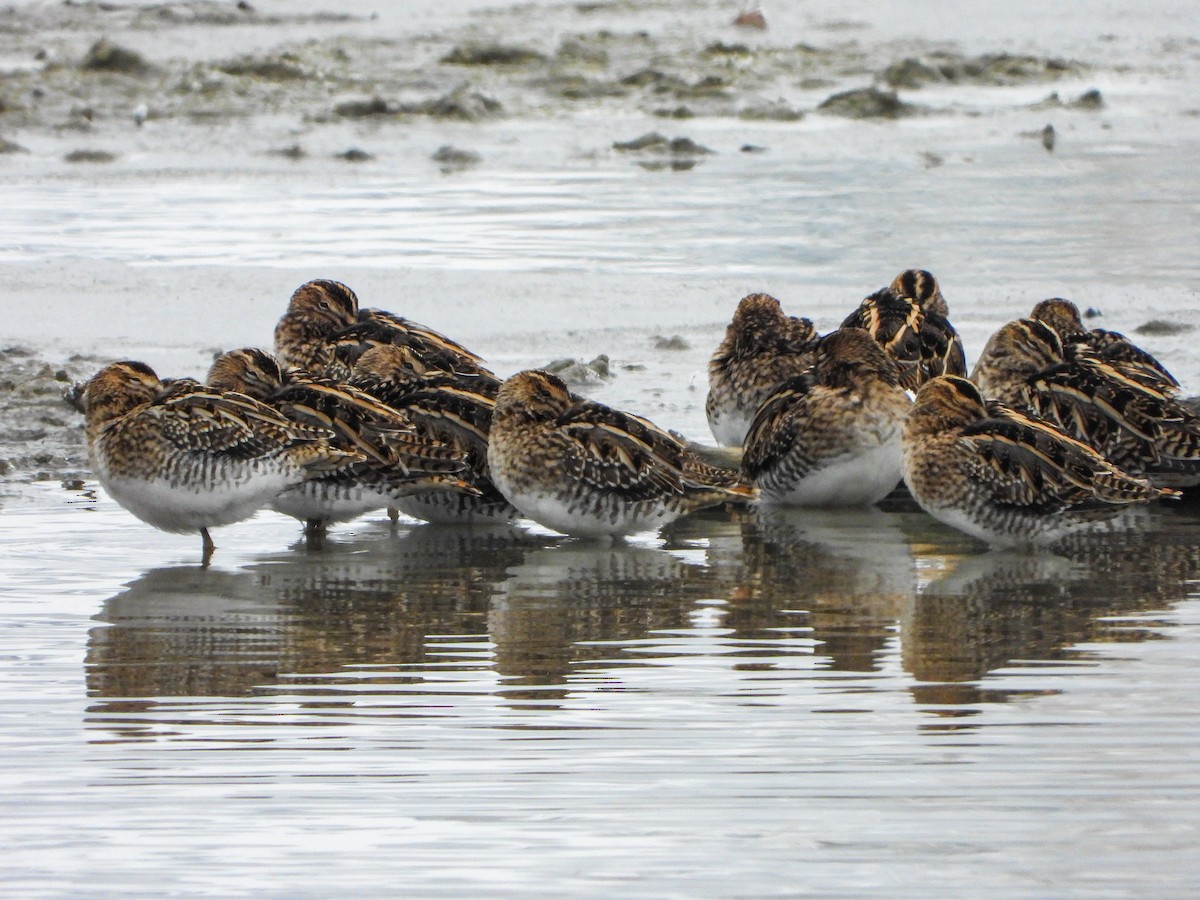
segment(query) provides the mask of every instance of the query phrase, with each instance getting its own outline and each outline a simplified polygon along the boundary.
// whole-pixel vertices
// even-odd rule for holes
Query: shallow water
[[[863,513],[707,513],[612,547],[559,538],[535,527],[463,532],[370,516],[335,529],[325,551],[306,551],[297,524],[272,513],[217,531],[214,566],[201,570],[197,539],[158,533],[118,509],[94,484],[24,483],[18,472],[0,490],[0,893],[18,896],[399,894],[421,896],[1191,896],[1200,878],[1200,740],[1193,675],[1200,658],[1200,509],[1187,503],[1130,513],[1112,529],[1040,555],[991,552],[899,501]],[[934,17],[973,53],[1008,47],[1114,60],[1083,79],[1053,84],[1065,99],[1100,86],[1103,112],[1035,108],[1052,86],[926,88],[913,98],[937,112],[894,122],[850,122],[812,113],[786,125],[713,117],[667,122],[629,108],[553,109],[491,122],[316,126],[269,114],[237,124],[246,152],[230,160],[229,130],[149,120],[108,168],[63,165],[64,131],[16,136],[34,152],[2,157],[0,232],[4,342],[21,341],[54,363],[74,352],[145,358],[167,374],[200,374],[214,347],[266,342],[289,291],[309,276],[343,277],[364,298],[453,333],[505,373],[561,356],[611,355],[616,378],[585,391],[704,440],[704,367],[740,294],[767,289],[828,330],[864,295],[915,263],[939,275],[972,359],[995,326],[1055,293],[1104,310],[1103,326],[1130,331],[1152,317],[1200,327],[1193,257],[1200,235],[1193,45],[1170,35],[1180,11],[1158,2],[1154,19],[1096,6],[1091,18],[1042,11],[1037,40],[1011,16]],[[771,10],[770,40],[881,42],[880,60],[903,56],[916,17],[897,4],[858,4],[849,10]],[[683,171],[610,148],[653,128],[717,150]],[[594,27],[662,31],[672,5],[615,3],[595,14]],[[1195,391],[1200,362],[1189,332],[1140,338]],[[582,14],[573,4],[546,4],[547,18],[496,13],[478,28],[528,25],[534,37]],[[443,174],[428,156],[444,142],[480,151],[479,167]],[[353,142],[377,154],[355,168],[330,156]],[[266,152],[297,139],[311,152],[294,164]],[[1053,154],[1036,137],[1049,116],[1061,135]],[[248,46],[271,46],[260,28],[236,34]],[[695,2],[687,8],[728,19],[725,6]],[[173,32],[164,57],[199,32]],[[445,20],[424,6],[414,29]],[[682,350],[658,349],[659,336],[681,337]],[[490,3],[454,2],[454,18]],[[221,33],[196,51],[221,56]],[[99,124],[88,140],[117,140]]]
[[[216,566],[199,569],[193,540],[149,532],[103,498],[44,484],[11,501],[0,521],[9,555],[0,600],[5,870],[0,882],[11,893],[188,893],[313,895],[402,886],[418,894],[817,895],[1011,893],[1185,894],[1195,881],[1196,775],[1200,767],[1190,672],[1200,651],[1195,510],[1158,511],[1055,555],[990,554],[906,507],[855,514],[708,514],[622,546],[604,547],[516,529],[473,533],[367,520],[336,532],[326,553],[304,552],[293,523],[272,515],[220,532]]]
[[[1178,248],[1200,238],[1195,212],[1200,196],[1188,158],[1135,131],[1142,124],[1113,116],[1067,112],[1074,130],[1053,155],[1015,133],[1045,119],[1045,113],[1021,111],[978,122],[948,116],[880,125],[825,120],[780,126],[695,122],[674,126],[717,152],[688,171],[645,170],[663,161],[612,151],[611,143],[647,131],[647,122],[500,126],[490,129],[486,161],[473,170],[442,175],[428,158],[399,156],[438,146],[434,129],[409,127],[395,158],[348,172],[322,158],[279,171],[148,173],[134,165],[100,173],[87,182],[45,178],[6,185],[6,209],[0,216],[0,263],[84,254],[133,264],[405,267],[517,271],[574,268],[611,272],[744,278],[849,287],[848,304],[888,273],[918,260],[959,289],[960,304],[972,305],[962,282],[976,291],[1000,284],[1087,285],[1099,268],[1126,284],[1186,282],[1194,269]],[[1200,118],[1171,122],[1190,143],[1200,140]],[[998,127],[1013,131],[1000,145],[988,145]],[[765,147],[765,153],[740,153],[743,144]],[[946,160],[931,169],[922,152]],[[851,154],[847,142],[864,142]]]

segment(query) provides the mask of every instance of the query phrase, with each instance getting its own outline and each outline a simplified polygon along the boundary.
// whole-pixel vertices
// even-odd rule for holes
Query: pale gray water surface
[[[192,540],[152,533],[104,499],[43,484],[10,501],[0,521],[7,555],[0,604],[4,891],[16,894],[189,894],[304,896],[357,893],[544,896],[1025,895],[1185,896],[1195,884],[1199,760],[1192,675],[1200,649],[1195,510],[1142,515],[1123,536],[1098,536],[1053,556],[986,553],[914,511],[697,517],[624,546],[602,547],[527,531],[457,532],[368,520],[339,530],[326,553],[305,553],[294,523],[272,516],[219,532],[217,565],[200,570]]]
[[[1050,555],[992,553],[901,503],[865,513],[709,513],[611,548],[558,538],[537,528],[458,532],[370,516],[336,529],[325,552],[306,552],[295,522],[270,514],[217,531],[215,565],[199,569],[199,540],[153,532],[52,459],[45,480],[10,471],[0,496],[0,893],[16,896],[334,896],[1193,896],[1200,879],[1200,741],[1195,684],[1200,658],[1200,512],[1190,504],[1144,510]],[[728,3],[552,4],[467,16],[490,3],[463,0],[404,22],[408,34],[470,19],[468,36],[499,34],[550,51],[574,31],[647,32],[654,64],[667,67],[710,41],[834,47],[815,85],[789,74],[760,89],[806,112],[798,122],[759,122],[723,113],[664,120],[627,97],[547,106],[543,89],[496,72],[462,77],[501,97],[512,114],[489,121],[331,121],[281,102],[227,122],[151,116],[142,129],[100,106],[87,124],[52,92],[69,121],[25,119],[32,94],[10,97],[0,128],[31,152],[0,155],[3,349],[18,341],[54,365],[80,351],[71,371],[117,355],[144,358],[166,374],[201,374],[214,348],[265,342],[289,292],[310,276],[343,277],[365,299],[453,333],[505,373],[563,356],[611,355],[615,379],[583,390],[703,440],[705,365],[740,294],[767,289],[828,330],[863,296],[912,264],[938,274],[972,358],[994,327],[1056,293],[1104,311],[1100,324],[1125,331],[1162,318],[1183,330],[1137,337],[1197,390],[1195,249],[1200,243],[1196,42],[1178,33],[1187,4],[1030,9],[1028,21],[1002,3],[805,5],[773,10],[765,36],[731,31]],[[830,91],[862,84],[891,60],[949,46],[953,49],[1071,55],[1090,67],[1051,83],[937,85],[904,94],[935,112],[894,121],[846,121],[812,111]],[[372,45],[379,28],[404,31],[392,9],[377,22],[351,2],[352,21],[218,29],[184,25],[111,29],[162,65],[186,49],[207,60],[313,36],[350,40],[348,57],[433,59],[461,36]],[[717,150],[680,170],[610,147],[653,129]],[[69,21],[40,36],[56,54],[80,51],[95,37],[76,17],[125,15],[121,7],[45,7]],[[443,174],[429,156],[442,143],[479,151],[478,166]],[[1067,101],[1092,86],[1104,92],[1101,111],[1045,105],[1051,89]],[[62,162],[81,142],[119,152],[107,167]],[[24,423],[31,444],[63,411],[30,408]],[[376,153],[357,168],[330,156],[353,143]],[[0,62],[33,59],[12,31]],[[308,153],[295,162],[268,153],[295,141]],[[1038,137],[1051,118],[1060,138],[1049,154]]]

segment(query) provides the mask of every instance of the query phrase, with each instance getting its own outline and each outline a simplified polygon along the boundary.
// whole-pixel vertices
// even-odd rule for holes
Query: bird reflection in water
[[[789,625],[808,625],[829,670],[872,673],[880,668],[880,657],[895,639],[895,622],[915,592],[916,578],[909,542],[896,515],[875,509],[845,510],[762,508],[743,521],[744,575],[727,623],[742,633],[755,634],[780,626],[779,610],[793,610]]]
[[[594,542],[566,540],[554,546],[531,551],[499,587],[488,613],[488,630],[496,646],[496,668],[504,679],[503,696],[511,700],[560,701],[569,697],[574,683],[595,677],[587,664],[604,662],[604,678],[623,665],[641,664],[637,658],[621,654],[620,644],[639,640],[656,631],[691,629],[698,602],[726,595],[730,588],[718,569],[685,559],[681,554],[657,547],[632,544],[599,545]]]
[[[362,696],[355,688],[377,692],[404,687],[408,699],[429,705],[428,694],[444,697],[445,681],[457,677],[470,689],[496,694],[508,702],[554,704],[568,696],[580,663],[609,657],[615,651],[594,644],[642,638],[651,630],[687,627],[698,602],[731,590],[709,567],[680,558],[685,554],[631,543],[605,546],[504,528],[480,529],[424,525],[411,528],[392,541],[368,534],[355,541],[335,540],[322,554],[285,552],[264,558],[240,571],[186,567],[150,570],[106,602],[96,618],[105,624],[91,630],[86,662],[93,723],[128,740],[160,736],[164,723],[222,718],[231,705],[206,703],[201,698],[270,698],[285,690],[291,703],[322,715],[353,708]]]
[[[1057,553],[1025,553],[995,550],[961,558],[948,572],[926,584],[901,621],[902,664],[917,679],[911,690],[915,700],[939,716],[952,718],[977,714],[979,703],[1004,702],[1014,697],[1059,691],[1030,675],[1028,688],[988,687],[987,677],[1001,668],[1028,662],[1075,662],[1089,659],[1089,652],[1078,645],[1152,639],[1169,624],[1146,618],[1189,596],[1189,584],[1200,572],[1200,550],[1181,523],[1186,516],[1159,513],[1145,516],[1139,527],[1122,533],[1080,536],[1056,548]],[[1129,618],[1137,618],[1137,627],[1130,627]]]
[[[836,673],[909,673],[894,685],[939,718],[969,716],[980,703],[1002,702],[1015,694],[1013,683],[994,676],[1015,661],[1087,659],[1079,644],[1145,639],[1157,630],[1114,621],[1171,607],[1198,577],[1200,552],[1190,539],[1191,511],[1156,512],[1129,532],[1082,537],[1059,548],[1059,555],[982,552],[982,546],[904,509],[885,511],[756,510],[731,516],[718,511],[677,521],[657,539],[605,546],[511,529],[457,529],[427,525],[333,539],[329,552],[268,554],[240,570],[151,569],[104,603],[89,637],[86,664],[90,722],[110,740],[153,740],[204,723],[296,724],[296,717],[465,715],[466,694],[522,709],[553,709],[600,690],[620,690],[622,669],[658,664],[671,655],[703,653],[736,670],[795,669],[803,679]],[[1034,673],[1021,675],[1021,693],[1061,688]],[[863,680],[838,677],[828,690],[863,690]],[[774,680],[750,685],[747,693],[782,690]],[[447,690],[464,699],[446,703]]]
[[[106,728],[120,730],[121,717],[128,717],[132,737],[142,733],[157,709],[178,709],[181,703],[161,698],[245,697],[271,693],[283,686],[307,696],[319,696],[322,709],[331,707],[330,686],[379,678],[396,684],[421,682],[423,665],[448,661],[438,645],[456,638],[486,654],[488,607],[494,588],[523,557],[525,550],[550,540],[508,528],[445,528],[422,524],[391,540],[370,534],[354,542],[341,541],[322,554],[281,552],[238,571],[199,570],[191,566],[149,570],[105,603],[95,619],[106,624],[91,629],[85,663],[88,692],[96,701],[88,711]],[[463,653],[464,665],[477,666],[480,653]]]

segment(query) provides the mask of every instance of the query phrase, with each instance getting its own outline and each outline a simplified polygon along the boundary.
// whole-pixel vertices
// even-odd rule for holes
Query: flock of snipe
[[[740,464],[719,463],[703,448],[640,417],[579,396],[549,372],[528,369],[501,381],[475,353],[434,330],[379,309],[362,309],[352,289],[333,280],[313,280],[296,289],[274,332],[274,353],[249,347],[217,356],[204,382],[183,378],[161,379],[144,362],[115,362],[69,392],[68,399],[85,413],[90,465],[103,487],[123,507],[158,529],[201,534],[206,563],[214,549],[208,530],[271,508],[303,521],[310,544],[319,543],[327,525],[383,508],[432,522],[471,524],[528,518],[564,534],[606,538],[654,528],[696,509],[730,502],[842,507],[874,504],[904,482],[917,502],[934,517],[981,539],[1000,544],[1045,543],[1134,504],[1174,495],[1200,481],[1200,421],[1163,365],[1118,333],[1084,327],[1077,307],[1063,299],[1045,300],[992,335],[971,373],[940,288],[930,272],[910,269],[862,301],[837,330],[821,337],[806,318],[791,317],[766,293],[743,297],[709,366],[708,420],[718,444],[741,448]]]

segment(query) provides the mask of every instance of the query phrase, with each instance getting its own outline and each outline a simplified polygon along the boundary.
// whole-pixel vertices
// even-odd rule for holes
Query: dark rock
[[[300,160],[306,157],[307,153],[299,143],[282,148],[269,150],[270,155],[276,156],[294,161]]]
[[[669,151],[673,154],[686,155],[702,155],[711,154],[715,152],[708,148],[698,144],[691,139],[686,137],[679,137],[671,140],[668,146]]]
[[[613,149],[625,152],[638,152],[653,149],[663,150],[667,147],[668,141],[665,137],[657,132],[649,132],[637,138],[623,142],[614,142]]]
[[[881,79],[892,88],[917,89],[929,83],[945,81],[946,77],[939,68],[921,59],[910,57],[894,63],[887,67],[881,74]]]
[[[605,354],[600,354],[589,362],[568,358],[555,359],[541,368],[556,375],[569,385],[577,386],[598,384],[611,379],[612,375],[609,357]]]
[[[880,73],[880,80],[894,88],[916,89],[930,83],[947,82],[967,82],[1002,85],[1056,79],[1067,73],[1079,73],[1084,69],[1080,64],[1063,59],[1001,53],[967,57],[957,53],[937,52],[921,57],[908,57],[891,64]]]
[[[676,93],[684,96],[697,97],[724,97],[728,95],[729,80],[719,75],[709,75],[692,84],[688,84],[676,89]]]
[[[142,55],[135,51],[110,42],[107,38],[101,38],[91,46],[80,65],[83,70],[94,71],[113,72],[134,75],[140,75],[149,72],[151,68]]]
[[[450,145],[444,145],[432,154],[431,159],[441,165],[443,171],[461,169],[476,165],[482,162],[482,156],[474,151],[454,147]]]
[[[746,44],[727,44],[719,41],[711,44],[705,47],[703,52],[708,55],[727,56],[747,56],[751,55],[751,50]]]
[[[378,96],[367,99],[346,101],[336,105],[333,110],[336,115],[346,118],[362,118],[379,115],[386,115],[390,111],[387,102]]]
[[[1102,317],[1103,313],[1098,307],[1088,307],[1083,314],[1083,318],[1090,319]]]
[[[677,335],[667,336],[656,335],[654,338],[654,349],[658,350],[681,351],[690,349],[690,344],[682,337]]]
[[[294,60],[283,57],[276,59],[263,59],[245,58],[226,62],[218,66],[219,71],[235,76],[257,78],[262,80],[280,82],[306,79],[308,75]]]
[[[427,115],[436,118],[470,121],[477,121],[497,115],[503,110],[501,104],[492,98],[465,87],[461,87],[441,97],[416,104],[405,105],[400,108],[401,112]]]
[[[517,66],[544,61],[545,57],[536,51],[526,48],[496,44],[458,45],[440,59],[441,63],[469,66]]]
[[[1040,134],[1041,138],[1041,143],[1047,152],[1053,152],[1056,142],[1056,132],[1052,124],[1047,124],[1042,130]]]
[[[767,148],[763,146],[751,144],[745,144],[740,147],[740,152],[744,153],[753,154],[763,153],[767,152]]]
[[[25,153],[29,152],[26,148],[16,143],[0,137],[0,154]]]
[[[637,71],[620,79],[620,84],[630,87],[650,87],[657,93],[676,92],[685,92],[691,88],[686,81],[678,76],[667,73],[657,69],[647,68]]]
[[[1158,319],[1152,319],[1134,329],[1136,334],[1148,336],[1171,336],[1194,331],[1196,326],[1188,323],[1174,322]]]
[[[552,93],[569,100],[582,100],[624,96],[629,92],[618,84],[601,80],[593,80],[578,76],[561,76],[540,81],[540,86]]]
[[[65,162],[76,163],[107,163],[116,161],[117,155],[108,151],[92,149],[78,149],[68,153],[63,157]]]
[[[1105,104],[1101,92],[1097,89],[1089,89],[1070,104],[1074,108],[1089,110],[1098,110],[1104,108]]]
[[[915,107],[900,100],[896,93],[870,87],[841,92],[830,96],[819,105],[819,109],[832,114],[853,118],[884,118],[893,119],[916,113]]]
[[[349,162],[363,162],[372,160],[375,158],[373,154],[360,148],[352,147],[337,155],[337,157]]]

